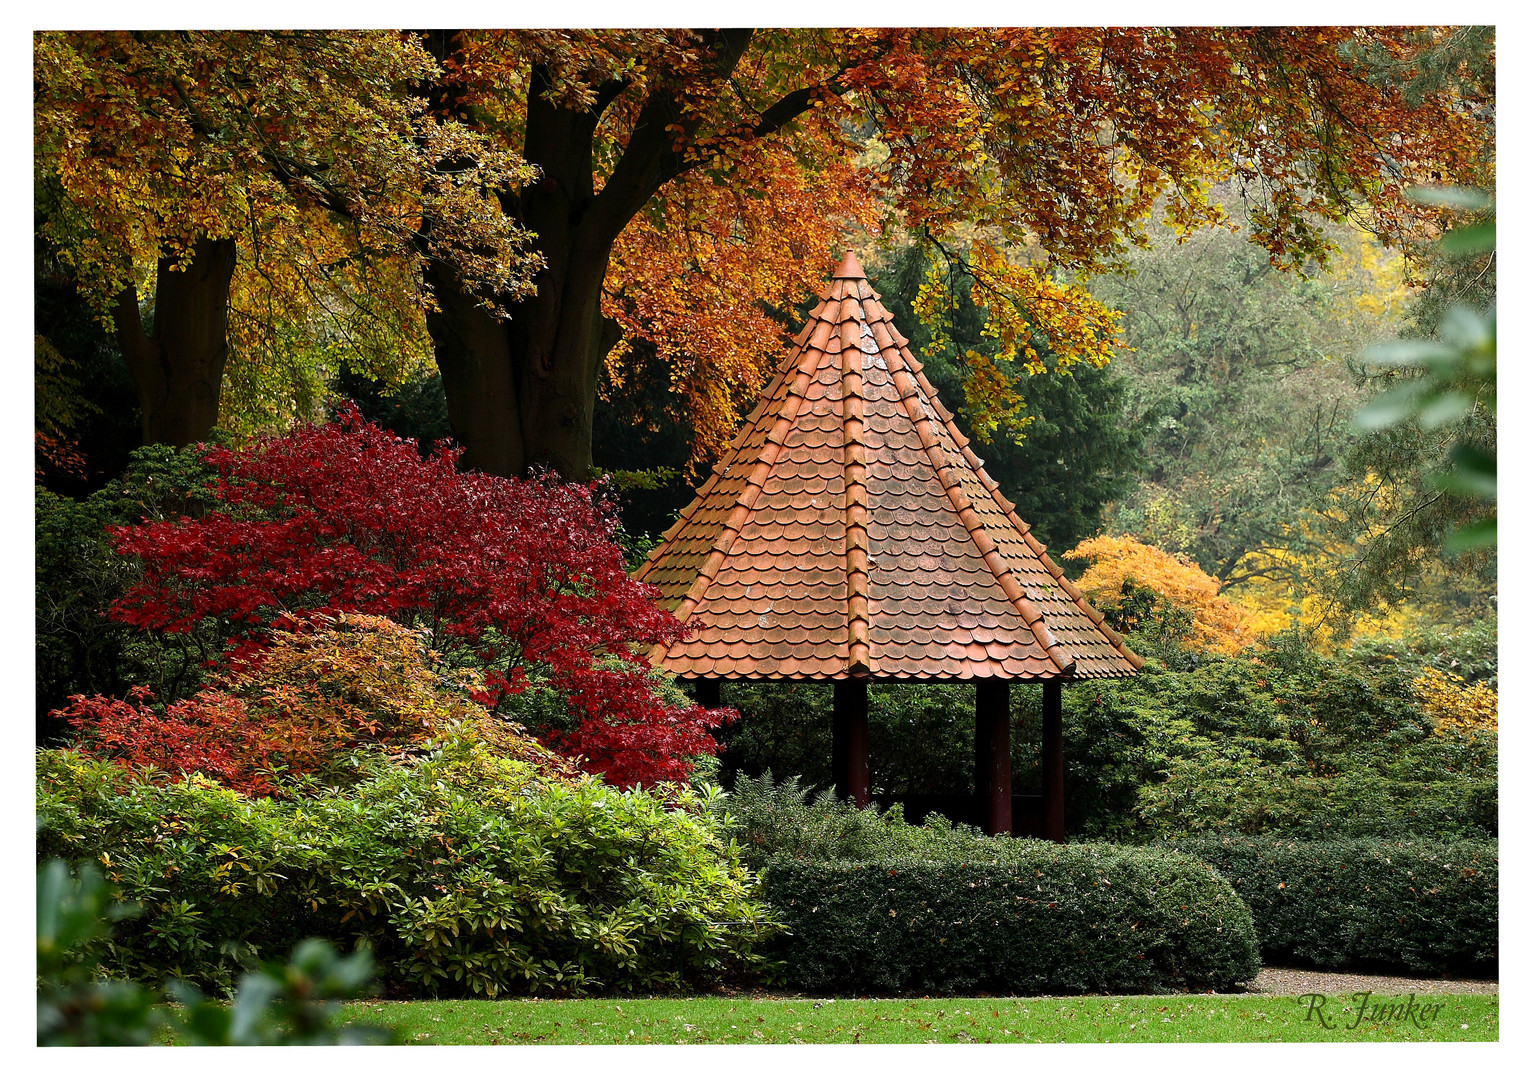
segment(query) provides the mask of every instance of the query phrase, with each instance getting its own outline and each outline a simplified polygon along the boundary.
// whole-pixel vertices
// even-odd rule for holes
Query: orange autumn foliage
[[[375,376],[434,351],[469,464],[511,475],[544,461],[571,478],[590,473],[593,399],[615,328],[631,344],[610,356],[611,378],[666,379],[678,407],[694,415],[697,454],[722,445],[778,353],[790,310],[828,268],[827,247],[887,232],[924,246],[945,272],[968,276],[988,316],[991,362],[971,368],[976,431],[1021,427],[1021,377],[1044,365],[1106,364],[1117,348],[1117,315],[1086,291],[1087,276],[1118,265],[1157,208],[1180,233],[1225,220],[1209,191],[1229,179],[1250,204],[1250,230],[1280,267],[1323,259],[1331,248],[1318,223],[1359,217],[1387,244],[1434,238],[1439,212],[1406,201],[1409,185],[1475,183],[1491,161],[1493,102],[1467,100],[1445,79],[1427,93],[1409,93],[1406,78],[1448,66],[1446,29],[1405,27],[914,28],[674,29],[38,35],[34,66],[39,190],[58,193],[45,227],[95,303],[138,298],[201,238],[238,240],[226,379],[238,412],[282,420],[305,409],[337,352]],[[918,312],[938,324],[948,309],[931,283]],[[1363,59],[1382,55],[1391,80],[1372,79]]]
[[[882,226],[924,247],[930,271],[913,305],[937,341],[952,322],[949,279],[968,274],[974,300],[986,309],[990,356],[967,356],[971,422],[978,436],[1023,429],[1022,376],[1079,363],[1104,366],[1122,345],[1118,314],[1086,292],[1085,276],[1109,268],[1144,238],[1143,221],[1158,208],[1180,233],[1227,220],[1208,192],[1216,181],[1234,180],[1251,202],[1251,231],[1280,267],[1324,260],[1332,247],[1315,222],[1357,216],[1387,242],[1404,245],[1428,231],[1402,193],[1407,184],[1466,174],[1488,135],[1471,104],[1441,94],[1420,102],[1364,79],[1350,55],[1384,49],[1403,64],[1442,38],[1439,31],[1407,29],[1049,28],[755,30],[728,81],[715,84],[702,76],[710,45],[678,34],[638,41],[639,34],[533,34],[540,56],[560,57],[558,86],[581,85],[588,98],[622,55],[635,71],[602,125],[601,159],[616,168],[640,102],[670,91],[683,124],[672,129],[686,168],[621,233],[606,284],[605,314],[619,322],[627,341],[650,341],[680,406],[694,418],[696,458],[722,444],[777,358],[781,337],[764,312],[818,279],[829,264],[826,242]],[[607,362],[612,381],[656,374],[638,352],[618,347]],[[767,134],[759,129],[796,95],[810,106]],[[528,34],[498,40],[498,48],[526,48]]]
[[[499,757],[531,763],[541,775],[572,781],[583,775],[571,761],[543,747],[518,724],[495,717],[472,698],[485,689],[476,671],[455,669],[448,676],[437,673],[439,658],[427,647],[427,636],[379,616],[344,613],[334,617],[310,616],[306,630],[276,630],[271,648],[217,678],[217,686],[158,711],[145,688],[135,688],[126,701],[76,695],[59,715],[79,732],[81,749],[94,756],[114,759],[154,777],[173,779],[199,772],[249,796],[278,795],[304,783],[345,784],[359,775],[350,755],[359,749],[396,756],[414,754],[429,740],[453,731],[465,733]]]
[[[1117,608],[1124,597],[1126,583],[1145,587],[1191,615],[1191,631],[1185,643],[1194,648],[1233,656],[1254,642],[1249,612],[1219,595],[1221,583],[1184,556],[1174,555],[1127,535],[1119,537],[1099,536],[1086,540],[1063,556],[1068,559],[1085,559],[1093,563],[1074,584],[1094,606],[1104,609]]]
[[[789,310],[802,296],[802,276],[827,279],[839,256],[835,243],[847,228],[872,228],[877,208],[864,178],[839,154],[811,163],[784,141],[759,140],[731,150],[725,172],[696,171],[676,181],[625,228],[615,245],[605,283],[603,313],[618,324],[624,337],[604,359],[610,386],[620,388],[629,380],[663,380],[669,385],[671,408],[693,426],[689,471],[720,454],[746,408],[772,376],[791,343],[773,312]],[[802,221],[830,222],[818,228],[800,229]],[[646,350],[632,349],[635,342],[647,342]]]

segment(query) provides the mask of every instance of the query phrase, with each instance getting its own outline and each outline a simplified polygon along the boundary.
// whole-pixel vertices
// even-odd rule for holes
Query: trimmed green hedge
[[[1247,907],[1222,879],[1196,860],[1157,850],[1097,845],[1058,846],[1036,841],[1004,844],[991,862],[882,860],[870,863],[774,861],[763,872],[767,896],[792,929],[783,946],[788,984],[807,990],[834,988],[864,992],[960,992],[980,989],[1008,993],[1133,991],[1186,986],[1223,990],[1254,977],[1258,969],[1256,936]]]
[[[760,899],[757,879],[715,835],[719,823],[709,798],[692,792],[622,792],[595,781],[567,784],[538,777],[526,763],[498,758],[480,744],[448,737],[423,758],[407,763],[372,762],[370,775],[353,790],[287,800],[251,799],[199,778],[162,786],[139,782],[119,767],[68,751],[38,752],[39,857],[95,865],[138,913],[116,925],[104,974],[154,983],[177,977],[226,991],[243,971],[311,936],[372,949],[389,990],[409,996],[571,992],[673,988],[689,977],[728,978],[766,966],[759,948],[777,926]]]
[[[1264,962],[1289,962],[1327,968],[1398,968],[1417,973],[1492,973],[1498,965],[1498,846],[1495,842],[1351,839],[1324,841],[1302,841],[1263,837],[1228,836],[1179,842],[1173,848],[1213,865],[1245,900],[1256,923]]]
[[[1302,775],[1298,767],[1282,765],[1248,765],[1240,760],[1210,759],[1174,763],[1170,775],[1160,783],[1141,788],[1133,811],[1144,824],[1142,834],[1158,844],[1207,832],[1286,837],[1319,842],[1335,837],[1379,837],[1401,835],[1430,838],[1439,842],[1458,840],[1489,841],[1497,831],[1498,787],[1495,779],[1395,780],[1367,767],[1353,767],[1332,776]]]

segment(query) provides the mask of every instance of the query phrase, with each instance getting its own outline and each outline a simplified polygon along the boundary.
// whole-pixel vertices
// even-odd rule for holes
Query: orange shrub
[[[353,780],[350,752],[360,748],[397,755],[415,752],[424,741],[450,727],[469,727],[472,737],[498,756],[533,763],[539,773],[571,780],[582,774],[572,762],[540,745],[519,725],[495,717],[472,697],[484,693],[480,675],[467,669],[453,670],[448,678],[434,671],[439,659],[427,646],[427,637],[378,615],[344,614],[310,617],[304,630],[274,632],[271,648],[220,677],[219,686],[161,710],[153,709],[147,692],[138,687],[127,701],[76,696],[59,715],[80,732],[81,749],[95,757],[111,758],[172,781],[189,772],[203,773],[247,795],[281,795],[284,781],[307,777],[327,784]]]
[[[1184,642],[1193,648],[1233,655],[1254,642],[1249,612],[1218,595],[1222,584],[1184,556],[1174,555],[1126,535],[1121,537],[1099,536],[1083,541],[1063,557],[1089,560],[1092,564],[1075,584],[1094,606],[1104,609],[1119,607],[1127,581],[1149,589],[1192,616],[1191,632]]]

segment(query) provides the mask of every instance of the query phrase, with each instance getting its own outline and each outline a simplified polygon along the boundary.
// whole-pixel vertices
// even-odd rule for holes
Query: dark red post
[[[1008,681],[1000,679],[983,679],[976,682],[975,784],[977,796],[977,812],[983,814],[988,835],[1012,835],[1010,698]]]
[[[834,681],[833,742],[833,775],[837,796],[846,801],[851,800],[860,809],[868,805],[869,797],[867,679],[851,679]]]
[[[1065,841],[1064,804],[1064,758],[1062,738],[1062,685],[1060,680],[1052,679],[1044,682],[1043,701],[1042,746],[1041,750],[1044,818],[1044,838],[1059,843]]]

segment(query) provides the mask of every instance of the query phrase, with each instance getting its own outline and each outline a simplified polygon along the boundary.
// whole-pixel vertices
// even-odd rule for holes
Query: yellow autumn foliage
[[[1186,645],[1233,656],[1255,641],[1248,612],[1219,595],[1221,583],[1184,556],[1175,555],[1126,535],[1118,537],[1100,536],[1083,541],[1063,557],[1089,560],[1092,564],[1075,584],[1094,606],[1105,608],[1118,606],[1126,581],[1146,587],[1192,615],[1192,627]]]
[[[495,716],[472,696],[484,688],[481,673],[460,667],[440,674],[441,657],[428,647],[428,635],[375,615],[343,612],[334,616],[315,615],[299,630],[275,630],[270,648],[220,677],[224,688],[249,702],[265,740],[282,748],[283,758],[294,772],[324,775],[346,768],[341,750],[360,745],[394,754],[413,754],[431,738],[458,729],[499,757],[527,762],[540,774],[570,780],[581,775],[573,763],[540,745],[521,725]]]
[[[1263,638],[1292,629],[1300,630],[1317,650],[1328,654],[1342,647],[1342,643],[1352,637],[1379,637],[1402,639],[1427,622],[1426,613],[1413,603],[1391,604],[1377,600],[1371,610],[1352,613],[1310,588],[1304,581],[1275,579],[1254,579],[1228,588],[1222,595],[1248,613],[1250,630],[1254,637]],[[1246,560],[1251,564],[1259,553],[1252,553]],[[1339,627],[1335,615],[1344,620]]]
[[[1413,687],[1422,710],[1432,719],[1438,732],[1455,731],[1467,734],[1498,730],[1498,692],[1483,683],[1469,684],[1453,672],[1428,669],[1413,681]]]

